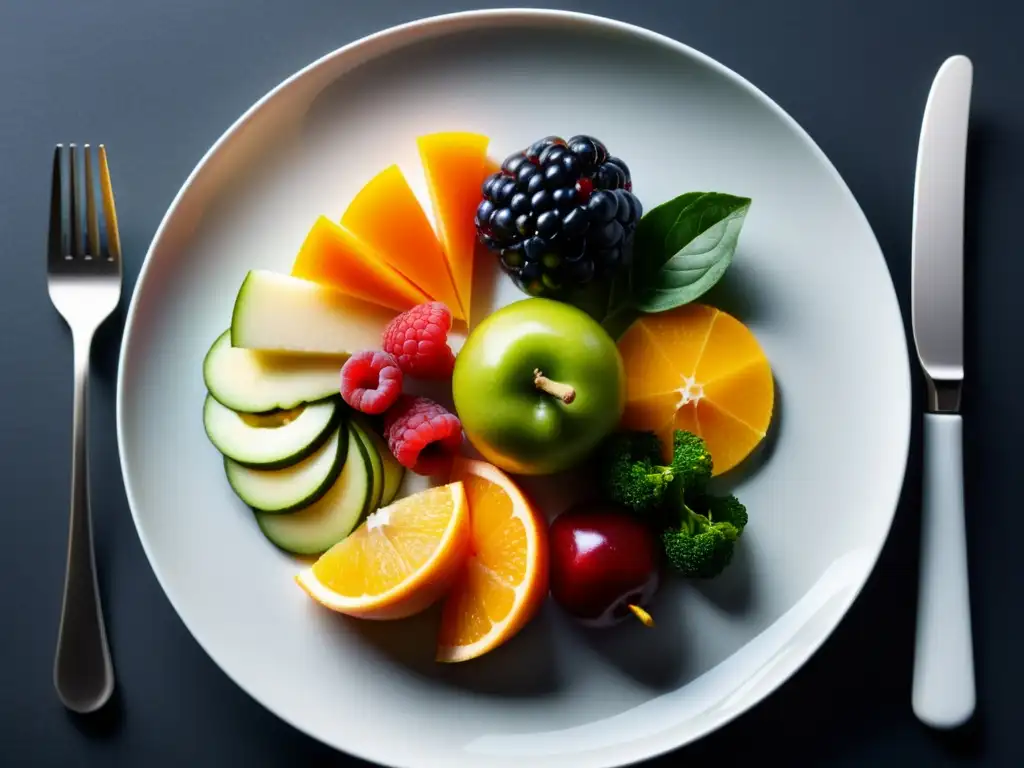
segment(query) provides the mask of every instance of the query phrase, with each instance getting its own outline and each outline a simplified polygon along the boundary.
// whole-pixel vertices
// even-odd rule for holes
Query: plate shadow
[[[750,553],[741,536],[736,544],[732,560],[725,570],[716,578],[704,580],[691,580],[690,584],[705,597],[725,612],[735,616],[745,613],[751,608],[754,593],[753,586],[754,575]]]
[[[653,692],[659,693],[676,690],[687,677],[685,634],[679,630],[683,626],[682,603],[682,591],[686,586],[679,580],[666,577],[648,609],[656,624],[651,629],[631,618],[616,627],[603,629],[590,629],[574,623],[570,624],[573,633],[599,656],[626,675]]]
[[[334,619],[337,631],[355,635],[371,650],[419,678],[467,692],[496,697],[525,698],[547,695],[560,689],[561,683],[553,646],[552,606],[546,601],[537,616],[517,635],[502,646],[479,658],[456,664],[438,663],[434,657],[434,639],[437,635],[440,618],[440,606],[435,606],[422,614],[399,621],[376,622],[353,619],[338,615]]]

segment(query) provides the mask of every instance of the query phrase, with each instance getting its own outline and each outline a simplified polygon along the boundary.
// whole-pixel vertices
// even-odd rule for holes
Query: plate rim
[[[743,76],[712,57],[672,37],[632,23],[591,13],[556,9],[510,7],[459,11],[423,17],[381,29],[327,52],[279,82],[260,97],[229,126],[205,152],[183,182],[160,221],[146,252],[125,314],[116,381],[116,433],[122,479],[131,516],[146,558],[167,600],[190,635],[225,676],[262,707],[304,735],[341,752],[376,764],[379,759],[358,746],[339,747],[326,741],[257,696],[220,663],[182,613],[157,564],[141,524],[125,460],[125,373],[142,288],[152,266],[152,259],[180,205],[204,169],[233,138],[260,111],[281,92],[337,59],[355,55],[389,38],[435,29],[442,35],[445,27],[481,20],[491,25],[556,22],[624,34],[644,43],[656,45],[701,64],[747,92],[782,121],[800,139],[840,186],[866,227],[887,275],[890,298],[900,310],[899,300],[890,268],[868,218],[842,175],[812,137],[786,110]],[[910,359],[905,320],[897,312],[901,333],[896,343],[903,368],[901,396],[907,404],[897,455],[901,457],[895,493],[884,529],[861,582],[849,590],[841,610],[816,642],[806,644],[792,663],[775,681],[765,686],[757,698],[696,728],[693,732],[638,752],[626,762],[592,762],[590,768],[618,768],[671,753],[708,736],[762,703],[793,677],[824,645],[847,616],[877,567],[877,562],[889,538],[906,481],[910,449],[913,414]],[[419,768],[408,762],[401,768]]]

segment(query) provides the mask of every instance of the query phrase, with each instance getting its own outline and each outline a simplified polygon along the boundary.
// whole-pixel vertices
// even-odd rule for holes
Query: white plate
[[[223,670],[258,701],[294,726],[337,748],[388,766],[587,768],[628,764],[691,742],[753,706],[789,677],[826,640],[864,584],[888,533],[904,474],[910,426],[909,368],[904,331],[887,268],[863,213],[830,162],[791,118],[742,78],[690,48],[640,28],[587,16],[548,11],[495,11],[433,18],[377,34],[323,57],[276,88],[239,119],[203,158],[174,201],[152,242],[129,312],[118,383],[118,434],[128,498],[145,551],[168,597],[195,638]],[[591,636],[568,625],[551,606],[515,641],[477,662],[447,667],[433,664],[432,616],[398,626],[350,622],[310,603],[291,580],[297,564],[268,544],[229,487],[201,425],[203,354],[228,323],[234,295],[246,270],[260,266],[285,271],[317,214],[339,215],[364,180],[397,159],[423,192],[414,139],[421,133],[455,128],[488,133],[498,157],[550,133],[597,135],[630,164],[637,192],[647,208],[685,190],[715,189],[754,198],[735,263],[727,278],[732,308],[755,330],[775,368],[782,405],[759,470],[737,480],[752,517],[735,562],[724,577],[704,586],[673,584],[659,594],[655,632],[637,625]]]

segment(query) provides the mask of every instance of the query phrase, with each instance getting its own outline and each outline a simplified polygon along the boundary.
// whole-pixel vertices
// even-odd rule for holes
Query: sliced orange
[[[347,615],[368,619],[395,619],[407,617],[426,609],[445,594],[464,566],[468,550],[470,529],[468,508],[463,483],[455,482],[408,496],[374,512],[351,534],[326,552],[311,566],[296,576],[297,583],[313,598],[328,608]]]
[[[548,553],[546,521],[508,476],[492,465],[481,461],[456,458],[451,479],[464,484],[470,510],[471,528],[470,556],[444,604],[436,658],[442,662],[461,662],[481,656],[506,642],[520,631],[535,614],[548,591]]]
[[[429,301],[429,297],[393,268],[377,253],[347,230],[321,215],[313,224],[293,264],[291,275],[333,287],[352,296],[399,311],[404,311],[418,304]]]
[[[436,233],[404,175],[397,165],[392,165],[382,171],[365,185],[352,201],[341,218],[341,224],[358,238],[376,251],[390,265],[434,300],[444,302],[457,320],[465,318],[445,255]]]
[[[754,334],[737,319],[725,312],[703,304],[689,304],[674,310],[640,317],[627,331],[618,343],[627,373],[626,405],[622,425],[629,429],[655,431],[660,437],[668,459],[671,451],[673,429],[681,429],[700,435],[706,442],[714,463],[714,475],[724,473],[744,460],[763,439],[771,421],[774,403],[774,383],[770,364]]]
[[[482,198],[481,186],[486,177],[488,137],[480,134],[460,132],[443,132],[418,137],[417,142],[444,251],[460,302],[468,317],[471,306],[472,275],[477,238],[474,217],[476,209]]]

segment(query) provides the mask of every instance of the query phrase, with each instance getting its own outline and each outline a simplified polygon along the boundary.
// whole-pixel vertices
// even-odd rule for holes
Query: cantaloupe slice
[[[482,197],[481,187],[486,175],[488,137],[479,134],[460,132],[445,132],[421,136],[417,141],[442,245],[460,302],[469,319],[475,246],[477,241],[474,220],[475,211]]]
[[[341,218],[342,225],[382,256],[388,263],[434,300],[444,302],[457,319],[464,320],[466,315],[460,303],[440,242],[414,193],[397,165],[392,165],[381,172],[361,189]]]
[[[355,297],[402,312],[431,299],[392,267],[376,252],[343,227],[321,215],[312,226],[294,262],[291,275],[329,286]]]

